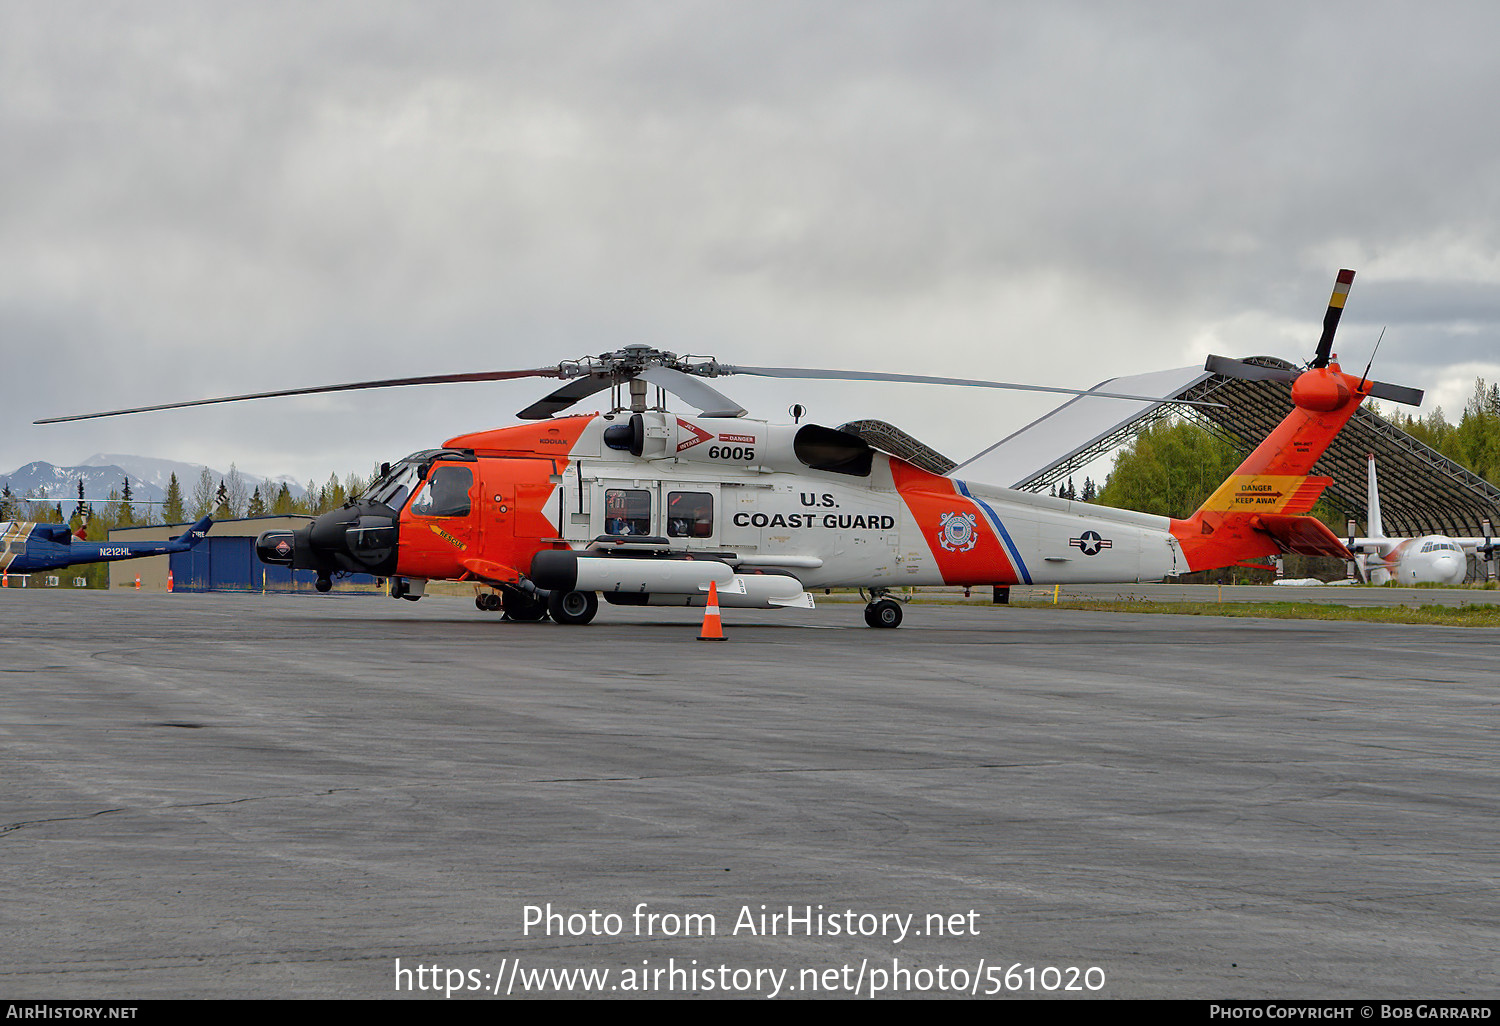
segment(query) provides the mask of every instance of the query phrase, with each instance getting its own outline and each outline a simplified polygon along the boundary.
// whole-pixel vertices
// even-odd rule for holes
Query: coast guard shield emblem
[[[951,512],[940,515],[941,532],[939,538],[941,546],[948,551],[967,552],[977,544],[975,529],[976,514],[969,512]]]

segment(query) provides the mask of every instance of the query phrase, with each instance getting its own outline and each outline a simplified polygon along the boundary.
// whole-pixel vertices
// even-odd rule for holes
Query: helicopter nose
[[[280,530],[264,532],[258,538],[256,544],[256,555],[261,562],[272,565],[294,566],[295,557],[298,547],[298,534],[306,532],[302,531]],[[308,543],[304,536],[302,547],[306,551]]]
[[[368,573],[387,577],[394,568],[398,535],[396,517],[355,507],[346,507],[320,515],[309,524],[298,529],[264,532],[257,541],[256,550],[259,558],[266,563],[316,571],[324,575],[336,572]]]

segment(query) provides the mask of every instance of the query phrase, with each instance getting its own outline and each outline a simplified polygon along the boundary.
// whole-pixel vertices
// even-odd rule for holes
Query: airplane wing
[[[1401,545],[1412,539],[1403,537],[1359,537],[1353,539],[1352,543],[1348,545],[1350,551],[1357,553],[1377,554],[1383,556],[1388,555]]]

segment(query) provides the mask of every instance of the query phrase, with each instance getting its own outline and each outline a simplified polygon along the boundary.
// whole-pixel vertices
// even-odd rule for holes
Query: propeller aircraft
[[[892,593],[904,587],[1149,581],[1283,553],[1349,556],[1342,540],[1308,513],[1330,479],[1310,475],[1313,464],[1367,395],[1420,403],[1421,392],[1344,374],[1332,357],[1332,341],[1353,273],[1342,271],[1334,291],[1314,360],[1292,379],[1293,410],[1191,518],[1177,520],[954,479],[951,463],[890,424],[864,420],[834,428],[808,423],[779,425],[757,420],[703,380],[736,374],[775,378],[895,381],[1098,395],[1160,403],[1158,397],[920,375],[735,365],[638,346],[550,367],[391,379],[276,391],[51,419],[45,423],[252,399],[429,383],[551,377],[568,382],[519,413],[521,424],[460,435],[387,466],[362,496],[296,530],[266,531],[256,543],[263,562],[317,571],[319,590],[328,590],[335,575],[366,573],[389,578],[391,596],[418,600],[430,580],[467,581],[494,589],[478,597],[481,608],[500,608],[511,620],[588,624],[603,600],[616,605],[703,606],[712,583],[722,607],[811,607],[818,588],[857,587],[870,596],[864,618],[871,627],[897,627],[904,612]],[[1209,369],[1251,379],[1283,372],[1213,356]],[[561,416],[570,406],[608,389],[613,401],[609,412]],[[667,410],[668,391],[694,405],[694,417]]]
[[[1369,583],[1379,585],[1393,582],[1405,585],[1424,583],[1451,585],[1461,584],[1467,575],[1468,566],[1467,553],[1472,552],[1488,563],[1487,576],[1493,579],[1497,541],[1490,536],[1490,523],[1483,523],[1484,537],[1452,537],[1436,534],[1417,537],[1389,537],[1384,534],[1376,474],[1375,458],[1372,453],[1368,458],[1367,526],[1369,537],[1353,537],[1352,523],[1346,546],[1355,556],[1355,567]]]

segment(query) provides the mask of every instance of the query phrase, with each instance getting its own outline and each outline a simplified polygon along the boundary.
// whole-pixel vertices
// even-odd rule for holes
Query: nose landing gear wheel
[[[598,598],[594,592],[588,592],[555,590],[550,593],[548,601],[548,609],[554,621],[561,624],[576,625],[588,624],[596,615],[598,608]]]
[[[900,603],[887,598],[872,602],[867,606],[864,614],[867,625],[876,628],[894,628],[899,626],[902,620],[903,612]]]

